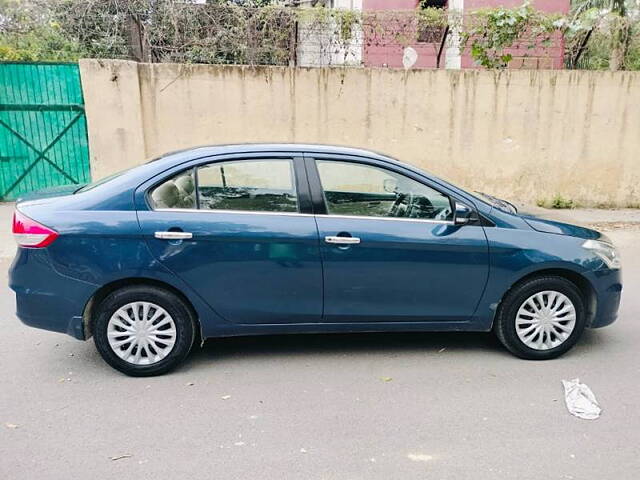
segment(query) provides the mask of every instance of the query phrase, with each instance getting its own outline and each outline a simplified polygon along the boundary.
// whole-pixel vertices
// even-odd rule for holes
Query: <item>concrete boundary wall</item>
[[[89,131],[92,173],[95,180],[169,151],[198,145],[240,142],[311,142],[356,146],[381,151],[469,188],[527,202],[549,201],[556,195],[584,206],[640,206],[640,73],[627,72],[547,71],[465,71],[340,68],[333,69],[162,64],[141,64],[125,61],[83,60],[80,64]]]

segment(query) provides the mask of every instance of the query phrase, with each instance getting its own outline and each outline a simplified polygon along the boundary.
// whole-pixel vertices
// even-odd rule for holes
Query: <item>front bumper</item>
[[[48,256],[47,249],[33,249],[19,248],[9,271],[9,285],[16,295],[16,315],[25,324],[32,327],[68,334],[78,339],[84,340],[87,336],[85,335],[82,315],[87,302],[98,286],[59,274],[52,266]]]
[[[591,318],[588,327],[593,328],[600,328],[611,324],[617,319],[622,291],[622,281],[621,270],[602,269],[590,272],[589,279],[594,289],[596,302],[594,315]]]

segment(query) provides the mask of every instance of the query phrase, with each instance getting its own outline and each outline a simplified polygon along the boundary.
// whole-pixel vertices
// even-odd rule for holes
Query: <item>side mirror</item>
[[[397,189],[398,185],[398,183],[396,179],[390,178],[388,178],[383,180],[383,188],[386,192],[391,193],[395,193]]]
[[[475,210],[464,204],[456,201],[455,206],[455,210],[454,225],[464,225],[477,220],[478,217]]]

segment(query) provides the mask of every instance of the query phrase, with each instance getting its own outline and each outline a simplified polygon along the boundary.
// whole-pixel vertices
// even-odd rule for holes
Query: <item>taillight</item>
[[[35,221],[16,210],[13,217],[12,233],[18,245],[22,247],[35,248],[42,248],[48,246],[58,237],[58,233],[51,229]]]

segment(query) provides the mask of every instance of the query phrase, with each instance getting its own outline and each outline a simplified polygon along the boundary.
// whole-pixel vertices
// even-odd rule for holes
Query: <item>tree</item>
[[[607,22],[606,28],[610,30],[610,52],[609,67],[613,72],[624,68],[625,59],[629,48],[630,38],[630,20],[628,14],[630,10],[627,4],[628,0],[572,0],[572,12],[573,22],[579,22],[581,19],[589,16],[593,17],[594,12],[599,13],[601,18]],[[587,32],[587,41],[591,32]]]
[[[49,4],[44,0],[0,0],[0,61],[73,61],[83,54],[81,46],[75,41],[67,37],[61,29],[59,24],[52,19]]]

